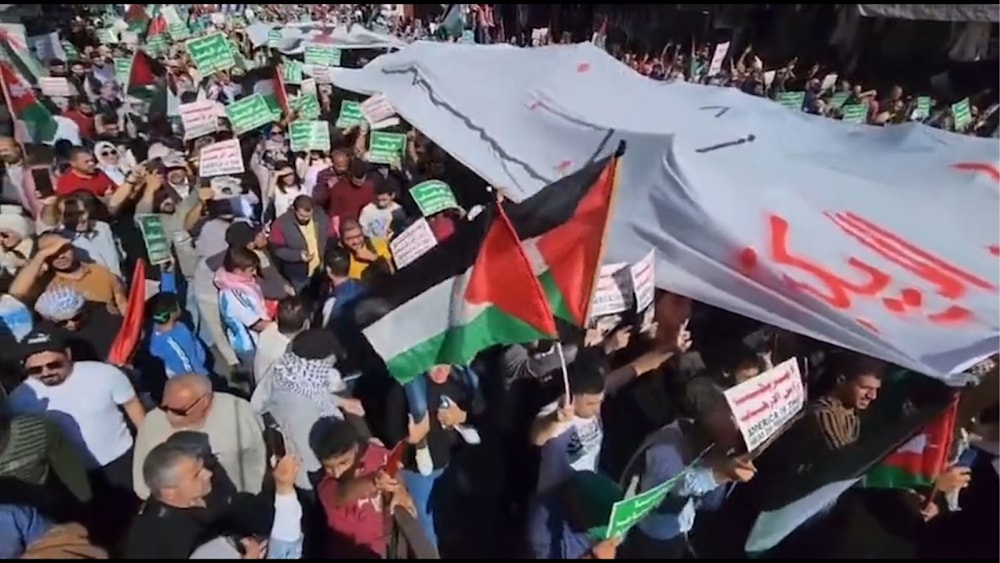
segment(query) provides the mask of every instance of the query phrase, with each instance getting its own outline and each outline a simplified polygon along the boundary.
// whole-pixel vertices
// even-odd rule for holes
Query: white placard
[[[397,269],[401,269],[419,258],[437,245],[436,239],[426,219],[420,218],[393,239],[390,243],[390,249]]]
[[[654,271],[655,258],[654,251],[651,249],[640,261],[630,266],[630,272],[634,291],[636,299],[636,311],[641,312],[653,303],[655,292],[655,269]]]
[[[311,76],[317,84],[332,84],[332,67],[328,67],[316,65],[303,64],[302,68],[304,74]]]
[[[723,63],[728,51],[730,44],[728,41],[716,45],[709,68],[707,76],[712,77],[716,76],[721,72]]]
[[[239,175],[245,171],[238,138],[220,142],[203,147],[200,152],[199,163],[200,177],[205,178],[228,175]]]
[[[71,97],[75,95],[75,89],[70,84],[67,78],[63,77],[38,77],[39,86],[43,94],[50,97]]]
[[[774,80],[776,74],[776,70],[772,70],[764,72],[764,82],[766,88],[770,88]]]
[[[629,304],[619,283],[613,277],[615,273],[629,266],[623,262],[609,265],[602,266],[591,303],[590,318],[599,317],[619,313],[626,310]]]
[[[400,124],[400,120],[396,117],[391,117],[389,118],[370,125],[370,130],[375,131],[383,129],[397,126]]]
[[[724,394],[749,451],[753,451],[776,433],[804,407],[805,395],[797,360],[792,358],[758,376],[726,390]]]
[[[833,88],[836,83],[838,79],[838,74],[834,73],[826,75],[823,79],[821,85],[821,90],[825,91]]]
[[[212,100],[197,100],[197,101],[179,105],[179,113],[183,124],[185,140],[189,140],[216,132],[218,125],[218,118],[217,103]]]
[[[376,124],[388,119],[396,114],[394,109],[383,94],[376,94],[361,103],[360,108],[367,121],[371,124]]]
[[[317,95],[317,84],[316,80],[312,78],[303,79],[300,85],[301,94],[308,94]]]

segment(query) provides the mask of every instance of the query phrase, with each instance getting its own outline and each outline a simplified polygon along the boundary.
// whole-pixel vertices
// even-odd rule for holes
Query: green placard
[[[283,109],[277,97],[271,93],[266,95],[262,95],[268,107],[272,117],[272,120],[276,122],[281,120]]]
[[[329,67],[339,67],[341,63],[341,50],[332,46],[317,44],[309,44],[305,46],[304,59],[305,64]]]
[[[163,264],[169,262],[172,258],[171,243],[164,230],[161,216],[154,214],[136,215],[136,221],[140,229],[145,245],[149,262],[154,265]]]
[[[372,163],[383,164],[390,164],[393,162],[401,161],[403,156],[406,145],[406,135],[400,134],[375,131],[370,133],[369,156],[368,161]]]
[[[956,103],[951,105],[951,110],[954,122],[955,129],[961,131],[966,129],[973,121],[969,99],[966,98]]]
[[[176,41],[186,40],[192,36],[191,31],[185,23],[181,22],[168,25],[168,33],[171,38]]]
[[[61,41],[61,45],[68,61],[80,60],[81,58],[79,52],[73,44],[68,41]]]
[[[833,94],[830,98],[830,104],[836,108],[840,108],[844,105],[851,95],[850,92],[838,92]]]
[[[267,41],[267,46],[270,48],[277,48],[280,46],[283,36],[283,32],[279,29],[273,29],[268,32]]]
[[[234,131],[239,134],[255,129],[273,121],[272,111],[263,96],[255,94],[249,97],[239,100],[226,106],[226,113]]]
[[[429,180],[420,183],[410,188],[409,193],[418,207],[421,213],[425,217],[429,217],[435,214],[448,209],[455,209],[460,208],[452,190],[449,185],[439,180]]]
[[[117,35],[112,29],[106,28],[104,29],[98,29],[96,32],[97,38],[100,43],[106,45],[112,45],[118,43]]]
[[[113,58],[115,77],[119,84],[126,86],[129,78],[132,59],[128,58]]]
[[[843,121],[851,123],[862,124],[867,122],[868,112],[868,106],[864,104],[852,104],[843,106],[842,111],[843,117]]]
[[[169,44],[167,35],[161,33],[147,38],[146,45],[146,50],[153,54],[159,54],[167,51]]]
[[[914,119],[920,120],[929,118],[931,115],[932,99],[928,96],[921,96],[917,98],[916,106],[912,115],[913,120]]]
[[[321,113],[321,108],[316,94],[303,94],[290,100],[289,104],[297,115],[297,119],[310,120],[317,119]]]
[[[201,75],[205,77],[219,71],[230,69],[236,66],[236,60],[225,35],[221,32],[190,40],[186,44],[186,48]]]
[[[328,123],[324,121],[296,121],[290,124],[290,146],[292,151],[328,151],[331,146]]]
[[[294,59],[285,59],[283,65],[283,79],[286,84],[293,84],[298,85],[303,81],[302,63]]]
[[[786,107],[793,110],[800,111],[804,102],[805,92],[801,91],[796,92],[783,92],[778,95],[777,102]]]
[[[362,113],[360,102],[342,100],[338,117],[335,124],[339,128],[349,128],[367,122]]]

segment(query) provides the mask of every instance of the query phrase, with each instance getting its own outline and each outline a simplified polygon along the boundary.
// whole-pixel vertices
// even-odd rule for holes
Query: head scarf
[[[272,390],[281,390],[310,399],[319,407],[321,416],[339,416],[334,395],[347,389],[339,372],[334,366],[334,358],[314,359],[305,359],[288,350],[271,369]]]
[[[48,289],[36,300],[35,309],[41,317],[55,321],[63,321],[71,319],[79,313],[85,304],[85,299],[80,293],[70,287],[62,286],[56,286]]]
[[[102,171],[114,182],[119,185],[123,183],[127,174],[124,165],[124,156],[113,143],[105,141],[100,141],[95,144],[94,151],[95,158],[98,164],[98,168]],[[103,157],[102,153],[111,151],[117,152],[119,156],[118,162],[112,163],[108,157]]]

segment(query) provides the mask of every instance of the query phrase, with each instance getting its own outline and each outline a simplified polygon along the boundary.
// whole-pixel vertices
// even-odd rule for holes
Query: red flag
[[[120,330],[111,347],[107,362],[117,366],[125,366],[130,362],[141,336],[144,322],[146,301],[145,278],[145,264],[143,260],[138,260],[134,269],[128,299],[129,305]]]
[[[290,114],[290,109],[288,97],[283,78],[284,70],[284,65],[275,66],[274,91],[274,95],[285,115]]]

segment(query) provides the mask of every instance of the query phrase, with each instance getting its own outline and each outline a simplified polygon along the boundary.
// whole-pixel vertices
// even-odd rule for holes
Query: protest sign
[[[838,79],[838,74],[834,73],[829,74],[825,75],[820,85],[821,91],[825,91],[830,89],[835,86]]]
[[[216,72],[229,69],[237,65],[235,58],[225,34],[221,32],[190,40],[186,44],[187,51],[199,72],[204,77]]]
[[[371,124],[377,123],[391,117],[396,113],[394,109],[383,94],[378,94],[369,98],[360,104],[360,108],[366,120]]]
[[[107,28],[99,29],[96,31],[96,35],[99,42],[104,45],[112,45],[117,43],[117,33],[113,29]]]
[[[166,53],[169,49],[168,40],[166,34],[159,34],[151,37],[147,38],[145,49],[150,54],[156,56]]]
[[[115,80],[124,87],[126,86],[129,79],[132,58],[113,58]]]
[[[197,101],[179,105],[178,108],[184,131],[184,136],[185,140],[189,140],[213,133],[217,130],[218,119],[217,104],[214,100],[197,100]]]
[[[283,64],[283,79],[286,84],[301,84],[303,77],[303,64],[294,59],[286,59]]]
[[[172,259],[171,244],[165,233],[162,222],[162,218],[156,214],[142,214],[136,216],[136,221],[140,229],[146,249],[150,264],[155,265],[163,264],[168,262]]]
[[[749,452],[753,451],[775,434],[802,409],[805,402],[805,394],[797,360],[792,358],[760,375],[726,390],[724,394]]]
[[[75,45],[68,41],[61,41],[61,45],[66,56],[67,60],[80,60],[81,57],[79,52],[76,48]]]
[[[421,213],[425,217],[429,217],[439,212],[449,209],[455,209],[460,208],[452,190],[449,185],[439,180],[427,180],[416,185],[409,189],[409,193],[418,207]]]
[[[304,60],[305,64],[323,67],[339,67],[341,63],[341,52],[338,48],[328,45],[312,43],[314,44],[307,44],[304,51]]]
[[[290,146],[292,151],[309,151],[318,150],[325,151],[330,149],[331,143],[328,124],[324,121],[297,121],[290,124]]]
[[[707,76],[712,77],[717,76],[722,70],[723,63],[728,52],[730,42],[727,41],[716,45],[709,68]]]
[[[361,104],[358,102],[342,100],[339,114],[336,121],[337,128],[349,128],[356,125],[359,125],[366,120],[361,110]]]
[[[303,72],[311,77],[319,84],[332,84],[332,76],[331,67],[307,64],[303,66]]]
[[[868,110],[868,106],[864,104],[849,104],[842,107],[843,121],[845,122],[861,124],[867,122]]]
[[[172,40],[179,41],[185,40],[191,37],[192,32],[184,22],[177,22],[179,23],[168,24],[168,29],[167,31]]]
[[[630,280],[630,271],[627,271],[627,263],[617,263],[602,266],[596,285],[590,307],[590,319],[622,312],[628,310],[632,303],[631,297],[633,293]]]
[[[208,178],[217,176],[234,175],[242,174],[245,170],[238,138],[210,144],[202,148],[199,154],[199,177]]]
[[[295,98],[292,98],[289,102],[291,109],[295,111],[298,119],[311,120],[319,118],[321,111],[320,105],[316,94],[302,94]]]
[[[851,95],[850,92],[838,92],[833,94],[830,98],[830,105],[836,108],[840,108],[844,105]]]
[[[271,29],[267,35],[267,47],[274,49],[280,47],[283,38],[283,34],[281,29]]]
[[[798,111],[801,110],[804,102],[805,92],[801,91],[795,92],[783,92],[778,95],[777,100],[778,103],[790,109]]]
[[[273,118],[271,110],[263,96],[255,94],[226,106],[226,114],[235,132],[241,134],[271,122]]]
[[[50,97],[71,97],[75,95],[75,90],[65,77],[38,77],[39,86],[43,94]]]
[[[420,218],[402,232],[393,238],[390,244],[390,250],[397,269],[401,269],[414,261],[437,245],[436,239],[426,219]]]
[[[651,249],[640,261],[630,266],[630,272],[634,291],[636,299],[636,310],[640,312],[647,308],[653,303],[655,292],[655,277],[654,273],[655,255],[654,250]]]
[[[926,119],[931,116],[932,99],[928,96],[921,96],[917,98],[916,105],[912,114],[912,118],[917,120]]]
[[[317,84],[315,79],[310,78],[308,79],[303,79],[300,85],[300,93],[304,95],[307,94],[317,95]]]
[[[401,134],[389,133],[374,131],[370,133],[370,137],[368,161],[372,163],[383,164],[390,164],[397,161],[401,162],[403,157],[407,139],[405,135]]]
[[[961,131],[966,129],[973,121],[969,99],[966,98],[951,105],[951,112],[953,117],[955,129]]]

